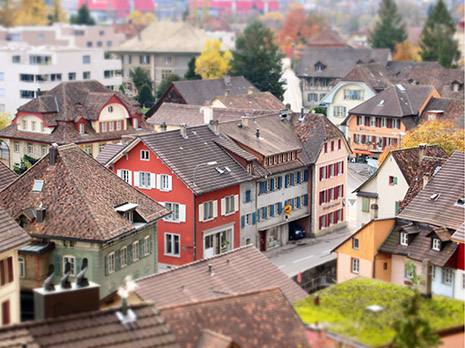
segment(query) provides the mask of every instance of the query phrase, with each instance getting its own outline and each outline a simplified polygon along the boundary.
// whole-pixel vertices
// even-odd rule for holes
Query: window
[[[134,242],[132,246],[133,248],[133,261],[139,260],[139,255],[140,251],[139,246],[139,242],[137,241],[135,242]]]
[[[150,64],[150,56],[148,55],[144,55],[139,57],[140,63],[141,64]]]
[[[165,202],[165,207],[173,212],[172,213],[164,219],[167,221],[179,221],[180,219],[180,205],[177,203],[175,203]]]
[[[150,172],[139,172],[139,187],[142,188],[151,188],[151,177]]]
[[[165,80],[168,76],[172,74],[172,71],[170,70],[162,70],[162,80]]]
[[[75,265],[75,257],[73,256],[63,256],[63,264],[62,268],[63,270],[63,274],[65,274],[66,270],[66,264],[69,263],[70,265],[70,274],[71,276],[75,276],[76,275],[75,270],[76,272]]]
[[[369,198],[363,197],[362,200],[362,211],[365,212],[369,212],[370,208],[369,210],[369,205],[370,201]]]
[[[145,238],[144,236],[144,246],[143,248],[144,252],[144,256],[146,256],[150,255],[151,244],[150,241],[150,236],[146,236]]]
[[[107,259],[107,270],[108,274],[114,273],[115,271],[115,254],[116,253],[112,252],[108,254]]]
[[[309,102],[317,102],[318,100],[318,94],[316,93],[309,93],[307,96]]]
[[[17,56],[12,56],[12,63],[20,63],[21,60],[19,55],[15,55]]]
[[[105,32],[104,30],[100,30],[99,32],[99,36],[104,36]]]
[[[91,60],[90,55],[84,55],[82,61],[83,59],[83,64],[90,64],[91,62]]]
[[[106,144],[105,143],[101,143],[100,145],[99,143],[99,153],[103,151],[105,147]]]
[[[116,130],[118,131],[122,130],[122,123],[125,121],[118,121],[120,122],[116,122]]]
[[[19,142],[18,141],[14,141],[14,152],[19,152],[20,148]]]
[[[441,240],[437,238],[433,238],[432,241],[432,249],[436,251],[440,251],[441,249]]]
[[[47,155],[48,151],[48,149],[46,145],[42,145],[41,149],[42,155],[43,156]]]
[[[45,132],[45,127],[43,122],[40,122],[40,132],[43,132],[41,133]]]
[[[97,47],[102,47],[103,46],[102,41],[97,41]]]
[[[73,81],[76,80],[76,73],[74,72],[70,72],[72,73],[68,73],[68,79],[69,81]]]
[[[245,225],[251,225],[252,223],[252,214],[250,213],[248,214],[246,214],[245,217]]]
[[[125,169],[122,169],[121,172],[120,176],[125,182],[130,183],[130,171]]]
[[[169,190],[171,189],[170,180],[170,176],[165,174],[161,174],[160,177],[160,190]]]
[[[363,100],[364,95],[364,91],[362,90],[353,90],[345,89],[344,92],[344,99],[347,100]]]
[[[400,120],[398,119],[393,119],[392,124],[392,128],[396,129],[400,129]]]
[[[405,232],[401,232],[400,235],[400,244],[406,246],[408,246],[408,234]]]
[[[127,266],[127,248],[125,245],[124,247],[120,249],[120,267],[123,268]]]
[[[336,117],[345,117],[346,113],[346,107],[344,106],[334,106],[333,109],[333,116]]]
[[[20,98],[27,99],[32,99],[34,98],[35,92],[30,90],[20,90]]]
[[[89,72],[83,72],[83,79],[86,80],[90,79],[91,73]]]
[[[27,143],[27,146],[28,154],[33,154],[33,148],[34,150],[33,145],[32,143],[31,143]]]
[[[148,161],[149,159],[149,151],[147,150],[141,150],[141,160]]]
[[[354,238],[353,241],[353,249],[359,249],[359,240],[358,238]]]
[[[92,41],[87,41],[86,45],[87,45],[88,48],[91,48],[93,45]]]
[[[404,275],[405,278],[409,279],[413,278],[416,274],[416,266],[413,266],[412,269],[409,269],[407,266],[407,264],[405,264],[405,268]]]
[[[450,284],[452,283],[452,279],[453,275],[452,269],[443,269],[443,279],[442,279],[444,284]]]
[[[20,278],[24,278],[26,274],[24,273],[26,272],[25,265],[25,259],[21,257],[18,258],[19,266],[19,276]]]
[[[133,118],[133,126],[135,129],[139,128],[139,122],[138,118]]]
[[[172,56],[166,56],[165,59],[165,65],[171,65],[172,63]]]
[[[88,155],[92,156],[92,145],[86,145],[85,150]]]
[[[224,198],[225,202],[224,205],[225,211],[224,209],[224,214],[230,214],[235,212],[235,196],[233,195],[229,196]]]
[[[79,126],[79,130],[80,134],[84,134],[85,132],[85,125],[84,123],[80,123]]]
[[[244,199],[244,203],[248,203],[251,202],[251,190],[246,190],[245,192]]]
[[[44,180],[34,180],[34,186],[33,184],[32,192],[42,192],[43,184],[44,184]]]
[[[397,183],[397,177],[391,176],[389,176],[389,185],[396,185]]]
[[[20,81],[23,82],[34,82],[34,75],[32,74],[20,74]]]
[[[106,44],[107,47],[112,47],[112,41],[107,41]]]
[[[123,58],[123,64],[131,64],[131,56],[129,55],[124,55]]]
[[[352,257],[351,268],[352,273],[354,273],[358,274],[359,272],[359,259],[353,258]]]
[[[180,256],[180,235],[177,234],[165,233],[165,255],[176,256]]]
[[[213,219],[213,201],[209,201],[204,203],[203,204],[203,221]]]
[[[31,121],[31,131],[36,131],[36,122],[35,121]]]
[[[124,69],[123,75],[124,73],[124,77],[129,78],[130,76],[130,69]]]

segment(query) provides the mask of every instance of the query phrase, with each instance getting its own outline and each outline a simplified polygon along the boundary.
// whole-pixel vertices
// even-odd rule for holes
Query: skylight
[[[44,181],[42,180],[34,180],[34,183],[32,191],[35,192],[42,192],[43,187],[44,183]]]
[[[218,167],[215,168],[217,172],[221,175],[222,174],[224,174],[224,170],[223,170]]]
[[[226,166],[224,167],[227,172],[230,173],[233,171],[227,166]]]

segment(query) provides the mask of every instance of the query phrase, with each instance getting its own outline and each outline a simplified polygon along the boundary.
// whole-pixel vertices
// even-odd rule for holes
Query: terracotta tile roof
[[[174,336],[166,326],[158,311],[150,305],[142,304],[129,307],[137,317],[136,321],[127,323],[121,322],[117,314],[119,308],[114,308],[91,312],[87,312],[45,320],[28,322],[0,328],[0,347],[21,347],[24,343],[28,348],[77,347],[95,348],[100,347],[147,347],[176,348],[180,347]]]
[[[31,235],[43,238],[62,238],[102,242],[106,242],[135,231],[136,227],[114,210],[116,206],[126,203],[132,203],[139,204],[135,211],[148,223],[153,223],[168,213],[166,209],[122,180],[74,144],[58,147],[57,163],[51,168],[49,164],[50,153],[44,157],[14,182],[0,192],[0,204],[8,213],[16,218],[29,209],[36,210],[41,205],[47,210],[44,223],[38,223],[36,219],[30,223],[25,224],[24,229]],[[36,180],[44,180],[41,191],[32,192]]]
[[[145,24],[125,23],[113,23],[113,26],[115,33],[121,33],[125,35],[127,40],[135,36],[140,32],[146,28],[148,26]]]
[[[370,115],[396,117],[401,117],[419,114],[420,109],[428,99],[435,88],[430,86],[398,85],[389,88],[383,91],[359,105],[349,111],[349,116],[342,122],[345,123],[351,115]]]
[[[457,127],[464,128],[464,101],[458,99],[436,98],[431,98],[420,117],[419,123],[428,121],[428,114],[437,114],[437,119],[443,121],[447,121],[455,123]]]
[[[189,126],[205,125],[205,119],[203,113],[209,112],[206,106],[198,105],[170,103],[165,102],[159,107],[147,121],[150,124],[156,124],[158,125],[164,123],[169,126],[178,126],[182,124],[185,124]],[[252,116],[253,115],[263,115],[271,113],[275,111],[265,110],[239,109],[233,108],[211,108],[213,119],[223,122],[234,120],[239,120],[244,115]]]
[[[379,248],[380,252],[406,256],[410,258],[421,262],[425,259],[430,259],[434,265],[441,267],[445,265],[456,251],[458,247],[456,243],[450,242],[443,242],[441,251],[436,251],[431,249],[432,243],[430,234],[436,227],[414,222],[409,222],[397,220],[396,225],[389,235]],[[400,245],[400,232],[406,232],[402,228],[410,225],[414,225],[419,233],[413,233],[411,237],[409,237],[409,246]],[[446,229],[447,234],[451,235],[451,232]]]
[[[411,70],[418,67],[427,71],[433,69],[439,68],[442,66],[436,62],[424,62],[402,61],[397,61],[391,60],[386,64],[386,68],[394,75],[400,79],[407,79],[408,75]]]
[[[451,241],[451,233],[444,227],[438,227],[434,229],[428,234],[427,233],[427,237],[433,236],[437,236],[442,242],[446,242]]]
[[[223,335],[208,329],[203,329],[200,334],[199,340],[197,348],[233,348],[235,344],[231,337]]]
[[[376,63],[364,64],[359,64],[354,67],[341,81],[349,81],[364,82],[373,92],[377,93],[393,85],[394,76],[383,65],[379,63],[375,62]]]
[[[213,257],[193,262],[166,272],[160,273],[138,280],[136,293],[141,299],[154,301],[157,307],[174,306],[184,303],[204,300],[216,297],[237,294],[248,291],[260,290],[272,287],[279,287],[291,303],[304,298],[308,295],[304,290],[288,277],[257,249],[250,245]],[[213,277],[209,272],[209,265],[212,265]]]
[[[2,162],[0,160],[0,190],[1,190],[16,179],[17,178],[17,174],[13,171],[6,165]]]
[[[6,251],[20,246],[30,241],[30,237],[16,222],[1,206],[0,209],[0,254]]]
[[[258,109],[278,111],[286,109],[285,105],[277,98],[269,92],[258,92],[256,93],[252,93],[241,95],[237,95],[219,96],[213,99],[221,102],[226,108],[249,109]]]
[[[365,49],[321,47],[317,49],[309,48],[299,62],[296,71],[296,75],[300,77],[324,77],[341,78],[345,76],[358,64],[364,64],[374,62],[378,62],[385,66],[391,57],[390,49]],[[315,65],[319,62],[327,67],[321,72],[316,72]]]
[[[214,141],[219,145],[228,151],[241,157],[248,161],[250,161],[259,160],[256,156],[245,150],[232,140],[227,137],[221,137]]]
[[[317,36],[310,40],[309,39],[308,46],[311,47],[350,47],[337,31],[329,29],[324,29],[326,30],[321,31]]]
[[[121,144],[107,144],[101,152],[97,155],[96,160],[100,163],[104,165],[105,165],[116,155],[124,148],[125,148],[125,145]]]
[[[130,114],[142,114],[136,102],[119,92],[111,91],[99,82],[91,80],[89,81],[79,81],[63,82],[43,95],[35,98],[29,102],[21,106],[17,111],[47,113],[56,113],[55,121],[73,121],[82,117],[87,120],[97,120],[102,107],[106,104],[111,97],[116,96],[128,109]]]
[[[430,182],[425,187],[398,216],[403,219],[431,224],[437,226],[443,226],[451,230],[456,230],[465,222],[465,210],[463,205],[457,204],[459,199],[463,199],[465,196],[464,180],[465,174],[465,153],[456,151],[446,162],[440,171],[435,175],[434,179]]]
[[[457,241],[455,242],[465,243],[465,221],[456,231],[452,236],[452,240]]]
[[[293,115],[292,121],[294,125],[295,132],[302,144],[304,151],[307,156],[307,164],[313,164],[317,161],[326,140],[341,138],[345,143],[345,138],[342,132],[330,121],[322,115],[309,113],[304,116],[306,117],[302,120],[299,114]]]
[[[400,207],[398,213],[400,213],[413,199],[423,188],[424,176],[433,177],[437,172],[446,162],[448,157],[441,158],[433,157],[425,157],[418,168],[416,173],[413,179],[409,182],[409,187],[403,199]]]
[[[186,130],[187,136],[182,137],[180,130],[176,130],[158,133],[142,136],[140,138],[149,149],[159,157],[194,193],[199,194],[239,184],[253,179],[239,164],[220,147],[215,143],[221,137],[213,133],[208,126],[204,126],[190,127]],[[196,171],[195,186],[193,180],[194,169],[197,165],[212,161],[217,161],[217,165],[208,166],[208,165],[199,166]],[[224,173],[219,173],[215,168],[223,169]],[[232,171],[228,173],[226,166]]]
[[[209,16],[203,23],[203,29],[208,32],[222,31],[231,32],[232,30],[230,26],[225,20],[221,19],[219,19],[213,16]]]
[[[198,342],[203,329],[208,329],[230,337],[241,347],[311,347],[306,336],[305,326],[283,294],[278,288],[266,290],[260,290],[252,292],[169,307],[161,308],[160,312],[166,323],[175,336],[182,347],[194,346]]]

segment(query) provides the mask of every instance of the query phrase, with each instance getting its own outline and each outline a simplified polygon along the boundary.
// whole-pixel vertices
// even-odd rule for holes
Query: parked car
[[[296,223],[295,222],[291,222],[289,225],[289,240],[296,240],[301,239],[305,237],[305,230]]]

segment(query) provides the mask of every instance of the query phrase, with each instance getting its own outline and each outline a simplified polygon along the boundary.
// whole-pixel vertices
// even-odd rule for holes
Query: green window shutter
[[[139,259],[142,259],[144,256],[144,239],[142,238],[139,242]]]
[[[153,251],[153,235],[151,234],[149,239],[150,243],[150,252],[152,255]]]
[[[369,199],[364,197],[365,198],[362,198],[363,205],[362,210],[364,212],[369,212]]]
[[[127,260],[128,258],[127,262],[129,266],[130,263],[131,265],[133,261],[133,245],[131,244],[130,243],[127,247]]]
[[[60,277],[62,274],[62,257],[60,255],[56,255],[55,258],[55,275],[59,275]]]
[[[399,201],[395,201],[395,213],[396,215],[399,209]]]
[[[81,271],[82,262],[83,258],[79,257],[76,257],[75,271],[76,275]]]
[[[115,251],[115,271],[117,271],[121,268],[120,261],[120,250],[116,250],[118,251]]]
[[[397,177],[393,177],[393,182],[396,186],[397,182]]]
[[[104,263],[105,275],[108,275],[108,260],[106,255],[104,258]]]

